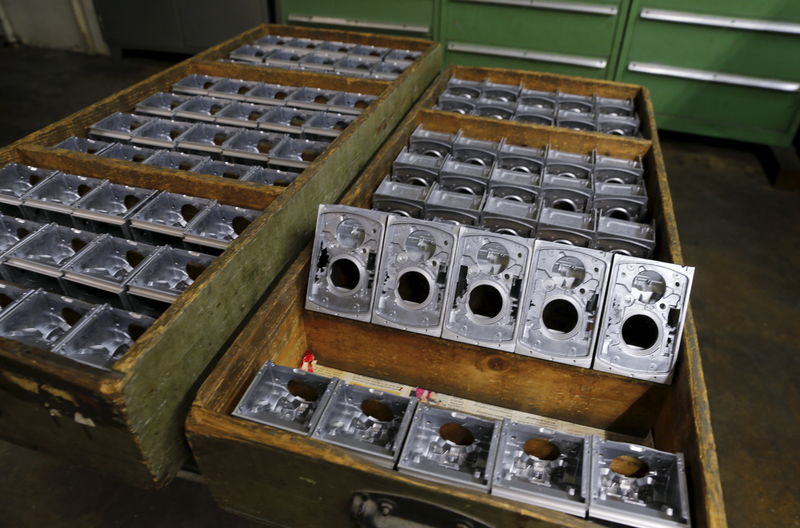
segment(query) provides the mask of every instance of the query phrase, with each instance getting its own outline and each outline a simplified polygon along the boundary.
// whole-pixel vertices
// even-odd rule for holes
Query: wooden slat
[[[43,168],[56,169],[77,175],[108,179],[115,183],[162,190],[216,200],[225,204],[260,210],[265,209],[278,196],[285,191],[284,187],[270,186],[249,182],[243,182],[215,176],[153,166],[60,149],[53,149],[36,145],[22,145],[17,148],[19,162]]]

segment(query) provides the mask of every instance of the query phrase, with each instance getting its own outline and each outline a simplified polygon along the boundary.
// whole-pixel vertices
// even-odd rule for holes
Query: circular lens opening
[[[578,323],[579,317],[578,311],[572,303],[564,299],[554,299],[545,306],[542,312],[542,322],[546,328],[552,332],[559,334],[565,334],[570,332],[575,328]]]
[[[439,432],[440,437],[447,441],[457,445],[466,446],[473,444],[475,440],[473,433],[468,429],[460,424],[452,422],[441,425]]]
[[[473,288],[469,294],[468,305],[471,312],[480,318],[492,319],[498,316],[501,312],[503,305],[503,299],[501,293],[496,287],[486,284],[482,284]]]
[[[331,282],[334,286],[343,290],[351,291],[357,287],[360,281],[361,274],[356,264],[348,259],[343,258],[332,262],[330,269],[330,278]]]
[[[624,209],[619,208],[615,208],[608,211],[608,216],[612,218],[628,221],[630,220],[630,215],[628,211]]]
[[[360,407],[364,414],[380,422],[387,422],[393,419],[394,414],[391,408],[381,401],[374,399],[367,399],[362,401]]]
[[[640,350],[647,350],[657,343],[659,335],[659,328],[655,321],[649,316],[641,314],[636,314],[628,318],[622,325],[622,338],[625,344],[632,348]]]
[[[545,438],[530,438],[523,444],[523,450],[527,455],[535,457],[541,460],[554,460],[558,458],[560,454],[560,451],[557,445]]]
[[[577,210],[575,203],[573,201],[565,199],[557,199],[552,203],[552,207],[556,209],[567,211],[571,211],[573,212]]]
[[[417,271],[407,271],[400,276],[398,280],[398,294],[401,299],[407,303],[420,305],[426,301],[430,293],[430,285],[426,276]]]
[[[311,402],[317,401],[318,397],[317,391],[310,385],[300,380],[292,379],[287,384],[287,388],[290,394],[303,399],[304,400]]]
[[[645,476],[649,471],[648,465],[641,459],[628,455],[622,455],[613,459],[608,467],[614,472],[625,477],[634,478],[640,478]]]

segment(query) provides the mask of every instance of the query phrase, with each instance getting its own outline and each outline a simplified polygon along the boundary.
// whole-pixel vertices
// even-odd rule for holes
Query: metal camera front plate
[[[501,120],[508,120],[513,118],[516,107],[515,103],[500,102],[495,100],[479,99],[476,104],[473,114],[478,116]]]
[[[496,233],[531,238],[535,235],[540,206],[538,202],[526,203],[507,198],[495,196],[491,192],[486,198],[481,213],[480,225]]]
[[[438,183],[433,183],[425,205],[425,219],[466,225],[478,225],[484,197],[480,195],[467,194],[454,191],[448,191],[441,188]]]
[[[229,179],[240,180],[246,175],[251,168],[249,165],[239,164],[216,160],[208,159],[193,168],[191,172],[215,176]]]
[[[156,153],[143,163],[146,165],[155,166],[169,169],[178,170],[190,171],[205,161],[209,159],[207,156],[203,156],[171,151],[162,151]]]
[[[118,227],[116,229],[108,227],[111,234],[124,235],[127,239],[129,235],[126,228],[127,219],[143,206],[152,198],[157,195],[159,191],[116,184],[106,181],[74,204],[72,212],[73,221],[77,227],[99,232],[105,232],[102,226],[108,224]]]
[[[432,155],[421,154],[410,152],[405,146],[397,156],[392,165],[392,180],[403,183],[418,185],[429,187],[439,180],[440,172],[444,162],[444,158]]]
[[[577,436],[538,426],[522,424],[505,419],[502,426],[494,472],[491,494],[496,496],[568,513],[583,518],[587,513],[591,462],[591,437]]]
[[[490,488],[500,431],[500,422],[423,404],[418,404],[398,464],[398,471],[428,480],[461,485],[486,492]]]
[[[54,224],[49,224],[40,229],[34,234],[29,236],[13,249],[6,254],[7,265],[27,270],[40,274],[58,278],[62,275],[61,268],[89,246],[91,242],[101,236],[90,232],[65,227]]]
[[[643,185],[644,177],[644,173],[643,164],[641,158],[633,160],[628,160],[597,155],[595,159],[594,176],[596,182],[600,182],[619,183],[633,185]]]
[[[216,115],[216,122],[220,124],[225,125],[253,128],[257,128],[257,121],[273,108],[269,106],[237,101],[232,103],[227,106]]]
[[[328,146],[327,142],[287,138],[280,142],[270,153],[269,164],[278,167],[296,168],[301,169],[309,165],[326,150]]]
[[[607,115],[597,115],[597,130],[604,133],[615,135],[633,137],[640,136],[640,120],[636,117],[619,116]]]
[[[594,211],[586,213],[568,211],[549,207],[541,207],[537,233],[537,238],[582,247],[590,247],[593,242],[597,219]]]
[[[282,107],[274,107],[267,110],[263,116],[258,119],[257,126],[263,130],[286,133],[297,135],[301,134],[305,125],[314,117],[321,113],[300,108]]]
[[[507,103],[515,103],[520,93],[521,87],[520,85],[513,85],[501,83],[495,83],[488,81],[482,82],[482,93],[481,97],[485,99]]]
[[[329,73],[333,71],[335,62],[344,56],[340,53],[319,51],[314,52],[306,55],[300,59],[299,64],[303,69],[324,73]]]
[[[647,212],[648,199],[644,185],[603,182],[596,181],[592,207],[598,210],[600,216],[610,216],[618,219],[639,222],[643,220]]]
[[[398,78],[407,68],[412,63],[407,61],[393,61],[385,60],[374,64],[370,70],[369,76],[375,79],[392,81]]]
[[[256,166],[252,166],[248,172],[242,177],[241,181],[253,182],[264,185],[287,186],[295,180],[299,174],[295,172],[293,172]]]
[[[180,135],[191,127],[193,123],[189,123],[182,121],[176,121],[169,119],[153,119],[153,120],[132,132],[131,137],[132,143],[163,148],[173,148],[175,145],[175,141]]]
[[[104,305],[84,317],[54,349],[53,351],[82,363],[108,371],[112,366],[155,321],[150,317],[117,309],[110,306]]]
[[[262,84],[254,81],[248,81],[240,79],[224,78],[208,89],[208,94],[213,97],[223,98],[244,101],[247,97],[249,92]]]
[[[529,204],[535,203],[541,192],[541,175],[537,172],[529,172],[505,169],[500,168],[497,164],[493,168],[489,178],[488,188],[489,193],[497,197]]]
[[[443,95],[476,100],[480,98],[484,84],[480,82],[459,79],[455,77],[451,77],[448,81],[446,89],[442,94]]]
[[[64,277],[66,281],[73,281],[88,286],[119,294],[125,292],[125,285],[128,279],[133,276],[138,266],[142,265],[148,257],[155,253],[158,247],[105,235],[96,240],[67,265],[63,267]]]
[[[393,216],[387,222],[380,267],[377,275],[372,323],[440,337],[447,299],[448,280],[458,235],[458,226]]]
[[[463,97],[459,97],[443,94],[438,97],[437,104],[432,108],[435,110],[440,110],[465,115],[470,115],[474,113],[476,108],[477,100],[469,99]]]
[[[591,206],[594,191],[591,179],[580,179],[548,172],[544,174],[541,194],[543,207],[551,207],[563,210],[583,213],[588,212]]]
[[[357,115],[359,114],[377,99],[377,96],[367,95],[358,93],[346,92],[340,92],[332,98],[332,99],[326,106],[326,110],[342,113]]]
[[[367,322],[371,319],[376,272],[380,264],[387,214],[382,212],[345,206],[324,204],[319,206],[309,277],[306,309]]]
[[[335,378],[329,378],[298,369],[277,365],[268,361],[258,372],[234,410],[231,414],[238,417],[305,435],[310,435],[320,418],[334,390],[341,381]]]
[[[637,445],[607,440],[595,437],[592,444],[592,454],[589,514],[590,518],[645,528],[687,528],[691,526],[684,458],[681,453],[673,454]]]
[[[267,53],[263,48],[250,45],[243,45],[230,52],[230,57],[237,60],[255,63],[262,63]]]
[[[569,246],[558,243],[536,240],[528,280],[525,299],[522,305],[515,353],[587,368],[591,367],[606,291],[607,282],[613,255],[594,250]]]
[[[167,303],[173,303],[181,293],[191,286],[214,260],[214,256],[164,246],[147,258],[136,271],[128,283],[131,294]]]
[[[485,166],[477,165],[470,163],[457,161],[448,156],[443,163],[439,172],[439,183],[441,187],[446,190],[476,195],[482,195],[485,191],[489,180],[490,168]]]
[[[73,209],[71,206],[105,181],[103,180],[59,172],[38,185],[23,196],[23,209],[31,220],[42,222],[57,221],[62,224],[73,225],[69,216]]]
[[[285,100],[298,88],[273,84],[262,84],[252,89],[246,96],[245,100],[250,102],[262,104],[267,104],[279,106],[284,104]]]
[[[271,153],[286,136],[282,134],[268,132],[256,130],[243,129],[227,140],[222,146],[223,155],[239,160],[253,160],[263,162],[268,161]]]
[[[232,104],[232,100],[226,99],[201,96],[191,98],[179,106],[174,111],[174,117],[178,118],[201,121],[214,122],[217,114],[230,104]]]
[[[240,128],[201,123],[197,123],[176,139],[176,145],[180,149],[220,154],[222,151],[223,144],[239,132]]]
[[[554,92],[550,92],[528,89],[521,89],[518,101],[521,105],[542,110],[554,111],[556,107],[557,103],[558,94]]]
[[[370,388],[339,382],[333,389],[329,400],[313,432],[313,437],[358,452],[378,464],[393,470],[406,436],[418,399],[389,393]]]
[[[7,252],[11,250],[24,239],[42,228],[44,225],[33,221],[0,214],[0,259]]]
[[[346,115],[333,112],[315,113],[303,126],[302,130],[305,134],[309,134],[321,138],[335,138],[350,125],[355,118],[353,115]]]
[[[108,138],[125,140],[126,141],[130,139],[132,132],[155,118],[148,116],[144,116],[120,112],[117,112],[89,126],[89,134],[94,137],[99,138]]]
[[[592,247],[605,251],[621,254],[645,258],[651,257],[656,246],[655,233],[655,227],[653,223],[648,224],[618,219],[611,216],[599,216],[597,223],[596,233]]]
[[[464,136],[462,132],[459,132],[454,139],[451,154],[452,158],[456,160],[486,167],[491,167],[497,156],[500,145],[499,143],[474,139]]]
[[[620,255],[615,255],[613,264],[595,358],[594,369],[661,383],[669,383],[677,360],[695,268]]]
[[[56,171],[29,166],[16,163],[11,163],[0,168],[0,202],[4,204],[15,206],[19,206],[22,202],[21,197],[46,180],[58,172]]]
[[[260,215],[260,211],[216,203],[208,208],[204,212],[193,219],[184,231],[184,238],[185,242],[224,250]]]
[[[505,169],[514,171],[540,174],[545,163],[546,149],[540,149],[509,144],[503,141],[498,152],[496,168]]]
[[[90,304],[74,299],[37,290],[22,299],[3,313],[0,317],[0,337],[19,341],[34,347],[50,350],[85,316],[95,307]]]
[[[548,149],[546,160],[545,173],[585,180],[589,179],[592,173],[593,155],[586,155]]]
[[[12,309],[14,306],[27,296],[32,293],[32,290],[21,288],[9,283],[0,282],[0,316],[8,310]]]
[[[96,140],[74,136],[68,138],[53,146],[53,148],[63,149],[78,152],[82,152],[90,154],[97,154],[110,145],[111,143],[104,141]]]
[[[101,157],[115,159],[137,163],[142,163],[160,151],[155,149],[120,143],[115,143],[97,154]]]
[[[556,115],[556,126],[573,130],[582,131],[597,131],[598,127],[597,122],[597,116],[594,114],[589,114],[580,112],[559,110]]]
[[[603,97],[598,96],[595,100],[595,112],[601,115],[607,115],[631,117],[635,116],[635,106],[632,99],[623,99]]]
[[[193,218],[212,205],[215,201],[175,193],[161,192],[131,217],[131,226],[145,231],[151,231],[177,237],[182,237],[185,228]]]
[[[461,228],[453,265],[449,278],[447,310],[442,337],[485,347],[508,351],[514,350],[520,303],[524,297],[526,280],[533,244],[532,240],[486,232],[468,228]]]
[[[196,95],[204,95],[208,93],[209,89],[223,79],[220,77],[215,77],[207,75],[196,74],[192,74],[173,84],[172,89],[175,93],[180,93]]]
[[[316,110],[325,110],[329,104],[336,96],[342,93],[334,90],[325,90],[317,88],[305,87],[301,87],[294,91],[285,101],[286,106]]]
[[[373,209],[412,218],[423,218],[425,210],[425,204],[430,191],[430,187],[392,181],[391,176],[387,176],[372,195],[372,205]]]
[[[454,138],[451,134],[426,130],[420,124],[412,133],[409,139],[409,143],[408,150],[413,153],[420,154],[442,158],[451,151]]]

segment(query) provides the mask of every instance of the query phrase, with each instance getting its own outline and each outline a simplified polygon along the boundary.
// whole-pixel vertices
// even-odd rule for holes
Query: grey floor
[[[800,526],[800,483],[797,458],[800,442],[800,401],[796,380],[800,370],[800,222],[799,191],[780,191],[771,187],[753,146],[671,134],[661,134],[686,261],[698,268],[692,300],[709,390],[729,523],[734,528]],[[57,528],[71,526],[105,527],[252,526],[218,509],[202,484],[179,480],[162,491],[142,491],[47,456],[0,441],[0,526]],[[168,61],[140,58],[114,59],[28,49],[0,49],[0,147],[168,65]]]

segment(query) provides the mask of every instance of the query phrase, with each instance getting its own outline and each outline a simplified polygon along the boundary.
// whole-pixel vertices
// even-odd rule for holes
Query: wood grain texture
[[[40,351],[0,346],[0,366],[22,385],[11,382],[0,385],[1,408],[12,410],[16,423],[36,423],[30,428],[0,428],[0,435],[23,445],[36,446],[60,456],[68,455],[72,432],[61,441],[43,439],[54,432],[40,424],[47,424],[53,408],[48,400],[32,398],[22,387],[34,388],[40,377],[62,394],[82,390],[73,414],[96,423],[84,441],[72,453],[71,460],[124,477],[141,486],[162,486],[174,477],[187,455],[183,426],[187,408],[207,367],[286,264],[308,243],[319,203],[336,201],[369,158],[441,69],[442,53],[440,45],[415,39],[395,39],[425,53],[393,83],[336,78],[326,75],[249,68],[223,63],[208,64],[201,61],[242,39],[254,39],[271,29],[262,25],[151,77],[28,136],[0,151],[0,162],[22,161],[91,176],[107,177],[113,181],[192,194],[265,211],[245,231],[148,330],[107,373],[99,373],[81,364],[65,365],[66,359]],[[263,79],[286,84],[302,84],[307,77],[314,86],[330,83],[379,96],[289,187],[282,189],[150,167],[49,148],[69,135],[84,135],[89,125],[113,112],[131,110],[136,103],[156,91],[169,89],[172,83],[191,73],[210,71],[218,75]],[[301,333],[300,326],[274,338],[294,345]],[[354,41],[366,40],[368,36],[357,34]],[[299,36],[306,30],[293,29]],[[274,351],[265,347],[261,353]]]
[[[609,430],[652,429],[657,448],[685,452],[691,488],[694,526],[726,527],[715,451],[695,329],[690,316],[684,332],[683,352],[671,387],[630,380],[600,372],[564,366],[309,312],[297,313],[303,303],[310,251],[308,247],[291,265],[272,294],[248,323],[241,344],[259,342],[258,336],[302,334],[303,346],[285,348],[283,340],[273,353],[258,347],[257,362],[246,346],[233,346],[223,357],[198,394],[187,421],[187,437],[216,500],[226,508],[252,518],[291,524],[297,512],[325,512],[322,516],[302,520],[309,526],[322,526],[320,519],[345,522],[351,492],[364,487],[407,495],[483,514],[482,520],[501,526],[595,526],[598,524],[448,486],[433,485],[373,466],[344,450],[289,433],[230,417],[230,412],[263,359],[269,357],[284,365],[297,366],[305,345],[310,346],[322,363],[359,373],[428,386],[446,392],[595,425],[602,421]],[[529,142],[560,137],[558,144],[568,151],[585,151],[599,134],[556,131],[552,128],[449,115],[428,110],[446,85],[447,72],[434,82],[342,198],[342,204],[368,207],[373,192],[418,123],[440,131],[468,130],[479,138],[496,139],[498,134]],[[652,139],[606,142],[608,155],[643,156],[655,220],[659,226],[659,257],[667,261],[682,262],[675,218],[654,121],[642,120]],[[646,115],[653,116],[647,92],[637,86],[636,99]],[[282,313],[290,313],[287,323],[281,322]],[[285,508],[276,508],[274,504],[290,504]]]

